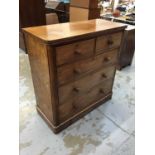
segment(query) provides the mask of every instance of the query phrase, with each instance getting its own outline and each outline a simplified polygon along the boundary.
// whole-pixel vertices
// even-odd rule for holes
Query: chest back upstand
[[[24,31],[26,41],[26,45],[29,57],[31,68],[32,76],[36,98],[37,104],[37,110],[43,118],[55,133],[59,132],[104,102],[111,98],[112,94],[112,89],[116,68],[117,61],[122,38],[126,26],[122,24],[97,19],[93,20],[71,23],[67,23],[44,26],[25,28]]]

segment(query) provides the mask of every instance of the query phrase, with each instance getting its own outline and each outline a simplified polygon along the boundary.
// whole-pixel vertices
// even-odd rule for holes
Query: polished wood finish
[[[119,63],[117,67],[120,71],[123,67],[129,66],[127,65],[131,65],[135,50],[135,27],[130,25],[125,29],[124,37],[123,35],[123,41],[119,54]]]
[[[69,100],[76,100],[76,96],[79,96],[85,93],[90,91],[93,87],[104,81],[113,77],[115,72],[115,67],[111,66],[100,70],[94,73],[90,73],[89,75],[85,76],[82,78],[76,81],[74,81],[66,85],[59,87],[59,91],[58,89],[59,95],[59,104],[63,104],[65,102]]]
[[[90,112],[110,99],[111,99],[112,95],[111,91],[110,93],[109,93],[102,98],[99,99],[90,105],[86,107],[82,110],[65,121],[57,126],[55,126],[51,123],[38,106],[36,107],[38,112],[43,119],[44,119],[47,124],[53,131],[53,132],[57,134],[58,133],[69,126],[70,125],[74,123],[74,122],[78,120],[84,116],[88,113]]]
[[[59,118],[60,122],[64,122],[65,121],[71,117],[79,113],[80,111],[94,103],[96,101],[104,97],[109,93],[111,92],[113,81],[113,79],[110,79],[102,83],[100,83],[91,89],[84,93],[82,93],[79,95],[73,96],[75,95],[70,96],[70,97],[67,101],[63,101],[65,102],[59,106]]]
[[[36,96],[37,105],[48,118],[50,122],[52,122],[54,125],[56,121],[55,122],[54,114],[55,112],[53,106],[55,101],[54,100],[54,89],[51,88],[50,79],[53,79],[54,74],[49,75],[48,55],[46,45],[42,44],[42,43],[37,41],[37,39],[29,35],[25,34],[26,43],[29,56],[33,80],[34,88]]]
[[[72,62],[83,59],[89,57],[93,55],[93,53],[95,46],[95,40],[93,39],[88,40],[74,43],[72,44],[65,45],[57,47],[56,48],[56,61],[58,66],[63,64],[68,63],[72,61]],[[64,52],[65,50],[65,55],[63,54]]]
[[[120,44],[112,49],[101,46],[96,49],[98,38],[109,35],[113,36],[115,34],[122,34],[126,26],[116,23],[101,20],[93,20],[81,22],[59,24],[48,26],[44,26],[32,28],[26,28],[24,29],[26,41],[26,46],[28,50],[34,86],[37,102],[37,109],[39,113],[55,133],[59,132],[87,113],[106,101],[112,97],[112,89],[116,68],[118,52],[121,42],[121,37],[117,38]],[[105,51],[99,54],[98,51]]]
[[[101,53],[108,49],[111,49],[116,48],[120,46],[122,36],[122,32],[117,32],[119,33],[115,33],[108,35],[102,36],[97,38],[96,49],[97,53]]]
[[[116,32],[123,31],[126,26],[126,25],[123,24],[106,21],[106,20],[97,19],[95,20],[89,20],[84,21],[67,23],[50,25],[45,26],[35,27],[24,28],[23,30],[32,35],[40,40],[44,41],[47,44],[55,44],[64,43],[64,41],[72,41],[83,38],[89,38],[95,36],[100,36],[111,33]]]
[[[58,68],[57,72],[58,76],[58,84],[61,85],[71,81],[76,80],[87,74],[91,73],[90,72],[99,68],[105,67],[109,65],[115,64],[117,63],[118,55],[117,49],[114,49],[114,50],[104,53],[100,55],[98,55],[94,57],[90,57],[90,58],[75,62],[72,63],[72,66],[70,63],[62,66]]]

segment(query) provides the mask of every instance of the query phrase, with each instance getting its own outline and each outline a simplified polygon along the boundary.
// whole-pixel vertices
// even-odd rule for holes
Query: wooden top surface
[[[96,20],[91,20],[76,22],[71,22],[67,23],[57,24],[42,26],[33,27],[25,28],[22,30],[26,33],[28,33],[46,42],[51,42],[68,38],[71,38],[84,35],[87,34],[87,35],[90,34],[98,32],[113,30],[122,30],[126,28],[126,25],[124,24],[117,23],[104,20],[100,19],[94,19]]]

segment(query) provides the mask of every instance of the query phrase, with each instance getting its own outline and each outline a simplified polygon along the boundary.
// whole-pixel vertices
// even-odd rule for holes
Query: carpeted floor
[[[19,108],[20,116],[20,155],[134,155],[135,147],[135,139],[134,112],[135,108],[134,99],[134,92],[135,88],[134,83],[134,64],[131,66],[126,68],[121,71],[117,71],[114,84],[113,95],[112,99],[90,113],[63,131],[59,134],[55,135],[49,128],[37,113],[35,107],[36,102],[35,99],[28,58],[29,57],[20,50],[20,75],[19,79],[20,85],[20,110]]]

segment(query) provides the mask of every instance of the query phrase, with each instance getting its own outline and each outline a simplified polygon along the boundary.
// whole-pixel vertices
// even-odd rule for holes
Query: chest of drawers
[[[23,29],[25,35],[26,45],[29,56],[33,81],[37,104],[37,109],[39,113],[55,133],[59,132],[87,113],[106,101],[112,97],[112,88],[116,69],[116,65],[118,57],[118,52],[120,47],[123,34],[126,26],[122,24],[96,19],[97,20],[84,21],[80,22],[59,24],[44,26]]]

